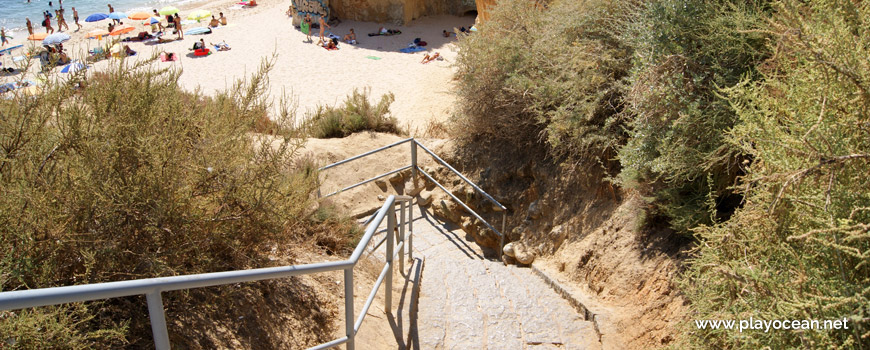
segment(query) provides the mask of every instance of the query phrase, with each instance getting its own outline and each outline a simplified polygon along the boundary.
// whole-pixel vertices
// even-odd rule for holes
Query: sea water
[[[42,13],[47,10],[51,10],[52,16],[54,16],[54,10],[59,9],[60,5],[57,0],[51,0],[53,7],[49,7],[49,0],[31,0],[28,4],[28,0],[0,0],[0,27],[3,27],[17,39],[21,36],[27,36],[25,17],[30,19],[35,33],[46,31],[41,25],[43,17]],[[71,29],[75,29],[71,7],[75,7],[79,14],[80,23],[84,24],[85,18],[94,13],[108,13],[108,4],[112,5],[115,11],[129,13],[143,11],[151,13],[152,9],[159,9],[165,6],[177,6],[202,0],[63,0],[62,6],[65,10],[64,16]],[[56,19],[52,17],[52,25],[57,29]]]

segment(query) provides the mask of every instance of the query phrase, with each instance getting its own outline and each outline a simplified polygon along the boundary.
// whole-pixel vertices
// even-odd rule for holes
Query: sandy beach
[[[183,19],[194,9],[210,10],[215,15],[222,11],[229,20],[228,26],[217,28],[209,35],[185,35],[183,40],[162,44],[154,42],[127,42],[139,55],[126,60],[136,60],[148,57],[154,52],[172,52],[181,56],[177,62],[156,62],[159,67],[174,66],[184,70],[179,83],[187,90],[199,89],[208,94],[228,88],[238,79],[246,77],[257,70],[263,59],[277,53],[276,65],[269,75],[272,96],[276,101],[284,93],[297,100],[300,115],[323,104],[332,105],[339,104],[355,89],[369,88],[373,100],[390,91],[396,96],[390,111],[412,132],[422,132],[429,120],[442,121],[449,117],[454,100],[451,64],[456,56],[455,39],[441,36],[442,30],[471,25],[475,17],[438,16],[421,18],[404,26],[366,22],[344,21],[327,29],[336,35],[344,36],[352,27],[357,34],[359,45],[341,43],[338,50],[327,50],[317,45],[316,28],[313,43],[307,42],[305,34],[292,26],[292,21],[286,14],[290,1],[261,0],[256,8],[243,8],[234,1],[223,0],[190,4],[178,13]],[[73,38],[63,45],[73,58],[83,58],[89,50],[101,44],[97,39],[86,39],[86,33],[96,29],[105,29],[109,22],[105,20],[93,23],[80,22],[84,28],[77,32],[73,23],[67,33]],[[189,49],[201,38],[206,44],[224,41],[233,49],[197,58]],[[428,43],[425,51],[401,54],[400,49],[413,42],[416,37]],[[401,35],[368,37],[367,33],[376,32],[380,26],[401,30]],[[119,60],[110,58],[91,65],[90,72],[98,71]],[[439,53],[445,59],[425,64],[420,63],[425,54]],[[22,55],[27,51],[20,49],[2,57],[4,67],[13,64],[8,57]],[[125,36],[132,36],[143,30],[141,22],[127,19],[123,23],[134,25],[137,29]],[[12,44],[41,45],[41,42],[28,42],[18,35]],[[20,74],[0,77],[3,83],[23,78]],[[204,19],[200,24],[186,25],[184,29],[208,25]],[[43,28],[34,28],[35,33],[44,32]],[[37,62],[32,70],[39,70]],[[170,32],[166,37],[175,38]]]

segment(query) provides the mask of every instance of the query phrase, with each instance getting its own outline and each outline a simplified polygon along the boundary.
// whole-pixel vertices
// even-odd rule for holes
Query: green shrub
[[[630,80],[630,91],[627,95],[627,123],[630,136],[626,145],[619,150],[619,159],[623,169],[620,178],[623,185],[641,190],[653,199],[655,214],[664,215],[678,231],[686,232],[699,223],[709,223],[714,219],[726,219],[739,202],[728,189],[740,173],[737,163],[742,160],[737,150],[723,140],[737,118],[725,99],[718,95],[718,88],[733,86],[742,79],[755,77],[755,67],[767,54],[764,44],[766,36],[753,30],[760,24],[764,15],[764,0],[734,3],[729,1],[655,0],[647,3],[631,24],[624,39],[634,47],[634,60]]]
[[[493,9],[490,19],[481,25],[476,33],[462,38],[457,60],[459,83],[459,116],[456,120],[461,139],[468,141],[485,140],[520,152],[543,144],[551,154],[560,159],[608,160],[613,157],[615,147],[625,138],[616,117],[623,106],[619,81],[628,73],[631,51],[617,39],[614,23],[620,21],[630,7],[626,2],[601,0],[553,2],[547,9],[538,8],[533,1],[504,0]]]
[[[291,113],[283,109],[276,121],[263,120],[271,105],[263,98],[271,63],[266,63],[247,83],[239,82],[229,91],[210,97],[182,91],[176,86],[180,71],[153,68],[147,64],[128,68],[122,63],[87,79],[81,74],[45,85],[45,93],[32,96],[17,93],[12,100],[0,100],[0,278],[0,290],[14,290],[261,267],[271,264],[267,248],[313,230],[307,218],[317,174],[297,169],[293,157],[303,141],[292,128]],[[146,346],[151,337],[144,300],[121,298],[98,303],[76,304],[0,315],[0,342],[9,338],[23,348],[107,348],[122,345]],[[192,305],[220,303],[211,290],[165,294],[168,320],[191,313]],[[207,335],[182,327],[179,337],[181,345]],[[251,132],[266,127],[274,134],[267,136]]]
[[[687,330],[691,348],[769,348],[870,349],[870,176],[870,92],[870,60],[870,25],[870,7],[867,3],[783,1],[776,4],[774,18],[762,29],[771,33],[776,40],[771,42],[772,58],[760,67],[762,79],[744,83],[724,91],[740,120],[727,137],[732,147],[752,156],[744,182],[746,203],[727,223],[700,228],[697,232],[702,241],[685,277],[684,288],[695,312],[693,319],[838,319],[848,318],[849,330],[795,331],[700,331],[689,325]]]
[[[394,95],[390,93],[383,95],[377,105],[373,105],[369,102],[367,89],[361,92],[356,89],[348,97],[342,107],[319,106],[313,115],[306,120],[306,127],[310,136],[317,138],[331,138],[344,137],[357,132],[364,131],[386,132],[402,135],[406,133],[398,126],[397,118],[389,115],[389,106],[395,99]]]

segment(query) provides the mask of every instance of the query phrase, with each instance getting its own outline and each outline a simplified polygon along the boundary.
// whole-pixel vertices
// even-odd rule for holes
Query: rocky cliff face
[[[435,15],[462,15],[469,11],[478,10],[474,0],[331,0],[328,5],[332,10],[332,15],[341,19],[396,24],[405,24],[422,16]]]

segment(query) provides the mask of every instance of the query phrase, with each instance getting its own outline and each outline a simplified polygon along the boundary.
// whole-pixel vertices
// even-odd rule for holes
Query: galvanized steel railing
[[[348,260],[288,266],[165,277],[6,292],[0,293],[0,310],[9,310],[97,300],[138,295],[146,295],[155,348],[161,350],[170,348],[161,292],[207,287],[281,278],[314,273],[344,270],[345,312],[345,336],[310,349],[324,349],[343,344],[350,350],[354,349],[354,339],[381,285],[386,280],[385,301],[385,311],[392,312],[392,289],[393,263],[398,256],[400,272],[404,270],[405,237],[407,225],[408,255],[412,260],[413,232],[413,212],[412,197],[390,195],[381,207],[366,223],[367,228],[360,242]],[[386,241],[385,264],[367,299],[359,316],[354,319],[353,271],[363,252],[386,216],[387,220],[386,237],[372,249],[375,250]],[[506,208],[432,152],[411,138],[326,166],[319,170],[325,170],[407,142],[411,144],[411,164],[329,194],[330,196],[406,169],[412,169],[415,185],[418,171],[443,190],[500,237],[500,247],[503,247],[503,235],[458,198],[448,191],[431,176],[417,166],[417,146],[421,147],[437,161],[459,176],[503,212],[502,231],[504,226]],[[400,206],[398,222],[395,213],[396,203]]]
[[[417,185],[418,172],[423,174],[428,180],[432,182],[458,203],[470,214],[476,218],[499,237],[499,243],[498,256],[501,257],[504,244],[504,235],[507,211],[505,206],[500,203],[474,183],[429,149],[413,138],[408,138],[382,147],[320,168],[319,171],[324,171],[349,162],[383,151],[405,143],[410,143],[411,164],[376,176],[330,193],[322,197],[329,197],[393,174],[403,171],[410,168],[415,186]],[[436,161],[456,175],[491,203],[492,203],[497,210],[502,212],[502,221],[501,230],[498,230],[465,203],[449,191],[429,174],[420,168],[417,161],[417,148],[420,147]]]

